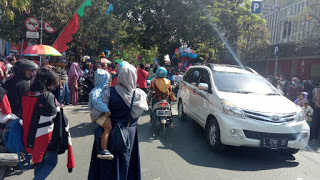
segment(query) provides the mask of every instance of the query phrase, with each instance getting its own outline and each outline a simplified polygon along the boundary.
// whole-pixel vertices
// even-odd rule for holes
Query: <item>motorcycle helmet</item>
[[[128,64],[128,62],[126,61],[124,61],[118,65],[118,73],[119,73],[122,67],[126,64]]]
[[[165,78],[167,75],[167,70],[163,67],[159,67],[156,72],[156,76],[159,78]]]
[[[35,70],[39,68],[39,66],[34,62],[30,60],[24,59],[22,60],[20,60],[15,63],[13,67],[13,71],[14,75],[19,76],[23,76],[25,75],[25,71],[28,70]]]

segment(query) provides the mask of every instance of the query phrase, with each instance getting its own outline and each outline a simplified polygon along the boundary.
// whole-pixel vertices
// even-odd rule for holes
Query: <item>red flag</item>
[[[72,19],[60,35],[54,44],[53,47],[59,51],[59,52],[63,52],[67,50],[67,43],[71,42],[73,38],[72,39],[72,35],[78,31],[79,29],[79,24],[78,15],[76,12]]]

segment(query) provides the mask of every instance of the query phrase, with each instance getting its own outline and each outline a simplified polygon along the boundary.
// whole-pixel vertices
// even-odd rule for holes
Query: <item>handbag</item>
[[[114,123],[112,127],[112,131],[111,131],[109,140],[108,145],[108,149],[109,151],[114,153],[123,152],[129,149],[130,149],[130,143],[128,127],[129,127],[132,120],[132,115],[131,115],[133,103],[135,96],[135,91],[134,91],[130,107],[130,118],[128,122],[127,126],[123,126],[123,123]]]

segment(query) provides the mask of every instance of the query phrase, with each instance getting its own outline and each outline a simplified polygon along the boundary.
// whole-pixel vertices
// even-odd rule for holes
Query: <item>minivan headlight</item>
[[[303,111],[298,111],[296,115],[295,120],[298,122],[307,120],[306,119],[306,117]]]
[[[224,100],[221,100],[221,102],[223,106],[223,112],[226,114],[237,117],[242,118],[243,118],[244,120],[245,116],[242,110],[237,107],[228,101]]]

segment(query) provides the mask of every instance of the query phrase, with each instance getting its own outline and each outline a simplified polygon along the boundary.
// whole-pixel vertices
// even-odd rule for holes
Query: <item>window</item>
[[[194,85],[194,86],[198,86],[200,75],[200,73],[201,69],[198,69],[195,68],[188,70],[184,76],[183,79],[184,81]]]
[[[252,74],[241,74],[237,73],[221,72],[217,72],[213,74],[213,77],[215,85],[219,91],[227,92],[242,93],[264,94],[277,94],[277,93],[276,89],[271,86],[265,79],[259,76]]]
[[[283,39],[284,39],[290,36],[291,35],[292,23],[291,21],[285,21],[284,24],[283,29],[284,27],[283,32]]]
[[[193,72],[191,77],[188,82],[193,85],[196,86],[198,86],[200,75],[200,70],[199,69],[195,69]]]
[[[194,69],[189,69],[191,70],[188,70],[185,74],[183,78],[183,81],[189,82],[190,78],[194,71]]]
[[[292,24],[291,20],[290,22],[289,20],[288,27],[288,36],[291,36]]]
[[[201,77],[199,83],[204,83],[208,84],[208,87],[211,87],[210,76],[207,70],[203,69],[201,75]]]

